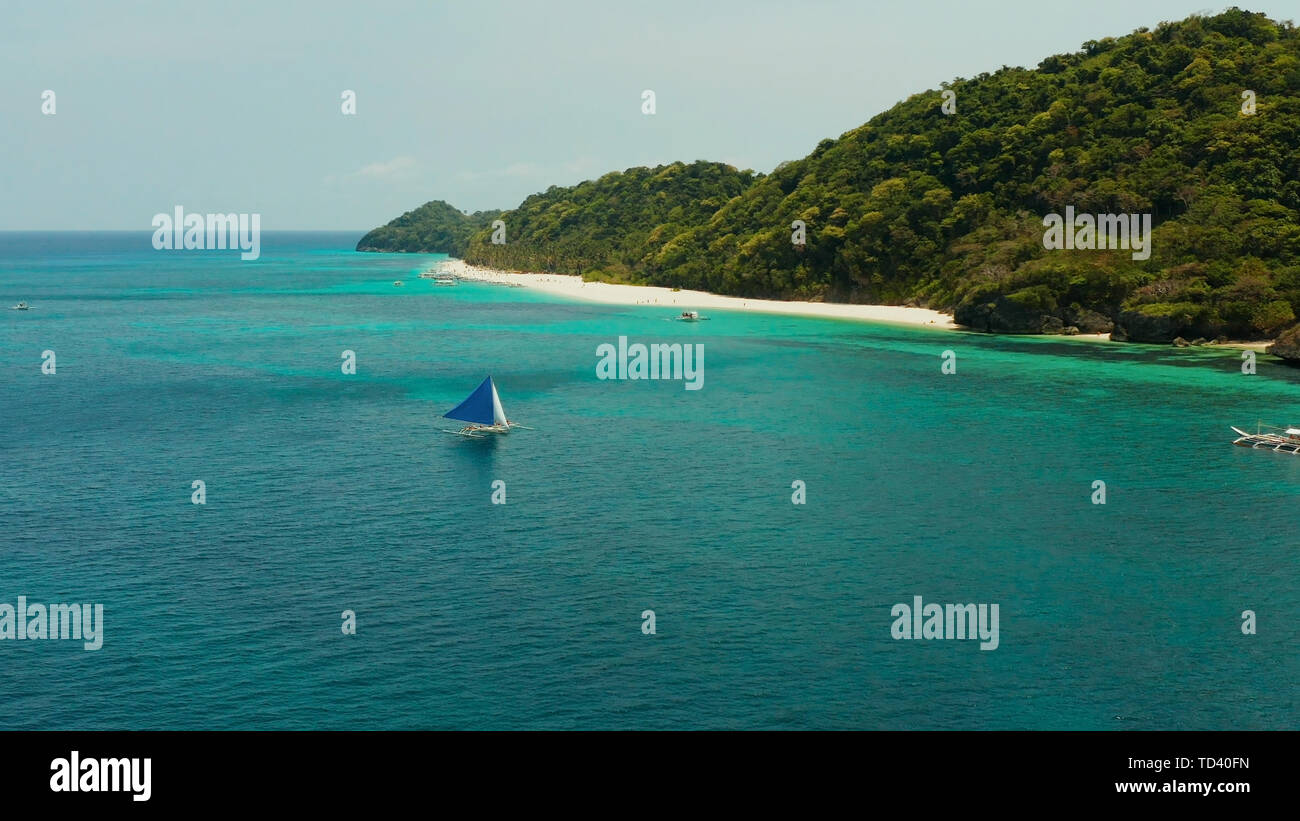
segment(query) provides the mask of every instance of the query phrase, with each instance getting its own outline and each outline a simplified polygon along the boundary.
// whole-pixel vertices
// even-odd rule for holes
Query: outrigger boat
[[[1232,444],[1255,449],[1267,449],[1279,452],[1300,455],[1300,427],[1276,428],[1263,426],[1257,423],[1257,431],[1253,434],[1233,426],[1229,427],[1240,436]]]
[[[490,375],[463,401],[443,417],[467,423],[460,431],[449,430],[445,432],[481,439],[486,434],[502,434],[509,433],[511,429],[523,426],[510,422],[505,415],[495,384]]]
[[[19,302],[19,303],[10,307],[14,310],[18,310],[23,311],[29,310],[29,305],[25,302]]]
[[[680,321],[692,321],[690,322],[706,320],[709,318],[707,317],[703,317],[696,311],[683,311],[677,319]]]

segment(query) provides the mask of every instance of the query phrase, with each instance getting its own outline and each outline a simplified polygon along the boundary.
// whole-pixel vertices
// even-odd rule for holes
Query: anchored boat
[[[447,430],[447,432],[481,439],[483,435],[496,433],[505,434],[515,427],[523,427],[510,422],[506,417],[495,385],[490,374],[464,401],[443,416],[447,418],[468,423],[465,427],[458,431]]]
[[[1239,437],[1232,444],[1255,449],[1267,449],[1283,453],[1300,454],[1300,427],[1279,428],[1264,426],[1257,423],[1257,431],[1253,434],[1233,426],[1230,427]]]

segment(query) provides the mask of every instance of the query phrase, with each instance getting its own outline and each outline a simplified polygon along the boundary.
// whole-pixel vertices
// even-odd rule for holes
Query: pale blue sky
[[[261,213],[263,229],[368,229],[430,199],[444,199],[465,210],[515,206],[527,194],[636,165],[709,158],[768,173],[778,162],[803,156],[825,137],[837,136],[918,91],[1008,65],[1034,66],[1046,55],[1077,50],[1082,42],[1221,8],[1173,0],[1087,0],[1083,2],[916,0],[892,2],[720,2],[661,0],[650,2],[384,2],[68,2],[6,3],[0,35],[0,229],[149,229],[152,216],[181,204],[188,211]],[[1294,0],[1251,5],[1277,19],[1296,19]],[[357,92],[357,116],[339,112],[344,88]],[[657,92],[657,114],[641,115],[641,90]],[[41,115],[41,92],[57,93],[57,114]]]

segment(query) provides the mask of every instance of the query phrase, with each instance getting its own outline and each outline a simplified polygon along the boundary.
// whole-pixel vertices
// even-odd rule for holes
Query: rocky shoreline
[[[1282,358],[1292,364],[1300,365],[1300,326],[1296,326],[1284,332],[1271,344],[1266,349],[1266,353]]]
[[[1057,335],[1107,335],[1111,341],[1153,344],[1167,344],[1179,347],[1217,346],[1256,349],[1300,365],[1300,325],[1283,332],[1276,340],[1232,340],[1210,328],[1185,323],[1173,316],[1154,316],[1131,310],[1117,310],[1113,317],[1095,310],[1073,306],[1060,311],[1059,315],[1021,304],[1004,296],[998,296],[989,301],[962,305],[953,311],[955,324],[977,331],[1000,334]]]

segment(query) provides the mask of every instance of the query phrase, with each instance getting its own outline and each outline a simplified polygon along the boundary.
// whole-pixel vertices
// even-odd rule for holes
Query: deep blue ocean
[[[438,256],[354,253],[359,233],[265,233],[259,261],[241,261],[237,252],[154,251],[148,234],[0,233],[0,602],[103,603],[103,648],[87,652],[78,641],[0,640],[0,729],[801,728],[922,729],[1294,729],[1297,725],[1300,458],[1234,447],[1229,426],[1300,423],[1300,372],[1260,356],[1257,375],[1242,375],[1240,352],[957,333],[850,322],[709,311],[710,322],[674,323],[667,307],[576,304],[520,288],[476,284],[442,287],[417,278]],[[704,389],[688,392],[682,382],[597,380],[597,346],[629,341],[704,344]],[[894,640],[891,608],[920,594],[927,603],[998,603],[999,648],[967,640]],[[491,373],[510,419],[533,428],[479,441],[446,434],[458,424],[440,418]],[[957,374],[941,374],[942,351],[956,352]],[[356,375],[341,372],[342,351],[356,352]],[[343,610],[356,612],[356,635],[342,633]],[[192,481],[205,482],[206,505],[192,504]],[[793,481],[806,483],[807,504],[792,504]],[[1092,504],[1094,480],[1106,482],[1106,505]],[[1242,634],[1244,610],[1256,613],[1257,634]],[[492,504],[493,481],[505,481],[506,504]],[[56,353],[56,373],[42,374],[43,351]],[[642,611],[654,610],[656,633],[643,633]]]

